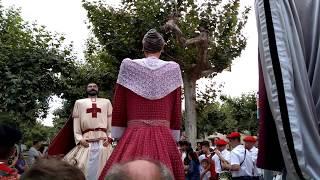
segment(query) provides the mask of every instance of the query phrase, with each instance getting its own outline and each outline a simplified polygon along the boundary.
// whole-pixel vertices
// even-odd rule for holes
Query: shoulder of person
[[[99,98],[102,102],[107,104],[111,104],[111,101],[109,99],[103,98]]]
[[[219,159],[218,155],[216,153],[214,156],[213,154],[212,160]]]
[[[84,99],[79,99],[75,101],[75,104],[80,103],[82,103],[88,100],[88,98],[82,98]]]
[[[132,64],[135,60],[139,60],[138,59],[134,59],[126,58],[122,60],[120,67],[120,69],[122,69],[128,66],[132,65]]]
[[[181,68],[180,70],[180,65],[177,63],[173,61],[166,61],[160,60],[166,63],[168,64],[166,65],[168,65],[174,70],[179,70],[180,72]]]
[[[143,61],[143,57],[142,59],[135,59],[125,58],[121,63],[120,70],[121,68],[125,68],[125,67],[133,65],[135,63],[140,62],[138,61]],[[171,67],[178,68],[180,69],[180,65],[174,61],[165,61],[160,59],[156,60],[159,61],[163,63],[166,63],[168,66],[168,63]]]
[[[241,152],[245,150],[242,146],[238,145],[238,146],[233,149],[232,149],[231,153],[239,154],[243,153]]]
[[[220,153],[224,154],[228,154],[227,155],[231,153],[232,152],[226,149]]]

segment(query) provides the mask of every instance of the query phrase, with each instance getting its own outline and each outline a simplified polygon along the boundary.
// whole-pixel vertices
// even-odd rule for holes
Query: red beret
[[[251,142],[255,143],[256,141],[256,139],[252,136],[246,136],[243,140],[246,142]]]
[[[224,146],[228,144],[228,142],[224,141],[226,140],[220,139],[216,141],[216,145],[219,146]]]
[[[226,137],[230,139],[242,137],[241,136],[239,132],[233,132],[231,133]]]

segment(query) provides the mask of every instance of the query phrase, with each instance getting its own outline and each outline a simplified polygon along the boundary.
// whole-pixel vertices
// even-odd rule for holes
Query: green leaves
[[[11,123],[20,128],[23,132],[25,137],[24,141],[30,144],[33,139],[47,140],[47,138],[51,136],[64,124],[71,112],[74,101],[81,98],[85,97],[85,88],[88,82],[97,82],[100,86],[100,96],[110,98],[117,73],[118,62],[103,48],[97,45],[96,41],[88,42],[88,47],[85,53],[86,62],[82,64],[75,62],[75,57],[72,52],[72,44],[65,45],[65,38],[58,34],[47,31],[45,27],[34,24],[30,24],[26,22],[21,18],[19,10],[13,9],[3,9],[0,5],[0,72],[1,76],[0,87],[0,112],[8,112],[8,118],[0,119],[0,122]],[[47,112],[49,108],[49,101],[52,95],[56,95],[64,99],[63,107],[55,112],[54,124],[55,128],[44,127],[38,120],[46,118]],[[123,41],[130,43],[126,38]],[[112,45],[114,49],[120,48]]]
[[[6,9],[0,8],[0,72],[2,75],[0,83],[0,111],[13,113],[15,118],[23,123],[34,123],[39,116],[46,117],[48,106],[48,98],[52,95],[62,93],[56,90],[61,86],[59,79],[64,76],[69,76],[70,69],[74,69],[73,64],[74,57],[72,57],[69,49],[63,45],[64,37],[46,31],[44,27],[33,24],[28,24],[21,18],[19,10],[13,9]]]
[[[144,34],[151,28],[157,28],[159,31],[162,24],[163,26],[170,16],[175,15],[179,17],[177,24],[186,38],[193,38],[199,35],[198,28],[205,28],[209,33],[209,44],[207,60],[214,70],[211,75],[213,76],[231,66],[232,60],[239,56],[241,52],[246,46],[246,39],[242,34],[242,30],[247,20],[248,8],[240,9],[240,0],[230,0],[226,1],[218,0],[213,0],[207,1],[201,4],[193,0],[164,1],[160,0],[122,0],[123,6],[117,9],[112,8],[100,2],[93,2],[84,1],[83,6],[87,11],[90,24],[95,35],[99,42],[109,55],[120,63],[125,57],[138,58],[143,56],[141,51],[142,47],[141,42]],[[162,58],[166,60],[173,60],[179,63],[185,72],[189,72],[197,61],[199,48],[186,48],[178,46],[175,37],[172,33],[165,33],[164,36],[167,41],[167,45]],[[199,78],[204,77],[200,68],[197,73]]]
[[[198,117],[197,127],[201,133],[210,133],[217,132],[226,134],[232,131],[238,131],[240,132],[249,131],[251,134],[256,135],[258,128],[257,111],[256,102],[256,98],[255,93],[246,93],[248,94],[243,94],[239,97],[234,98],[226,96],[221,95],[220,100],[216,98],[209,98],[210,100],[209,102],[207,98],[202,98],[197,101],[198,105],[197,111]]]

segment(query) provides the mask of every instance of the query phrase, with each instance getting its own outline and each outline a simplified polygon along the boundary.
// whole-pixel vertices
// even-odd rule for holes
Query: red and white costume
[[[150,159],[159,161],[168,167],[172,172],[176,180],[181,180],[185,179],[182,161],[176,143],[179,139],[180,135],[181,115],[181,90],[182,80],[180,68],[178,64],[174,62],[168,62],[152,57],[135,60],[126,59],[122,62],[118,78],[113,102],[114,106],[112,117],[112,138],[121,138],[106,164],[99,179],[104,179],[110,167],[116,163],[129,161],[140,158]]]

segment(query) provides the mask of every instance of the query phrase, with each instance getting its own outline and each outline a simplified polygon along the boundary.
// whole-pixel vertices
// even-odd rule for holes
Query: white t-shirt
[[[209,180],[209,179],[211,176],[211,172],[209,171],[203,176],[202,180]],[[199,173],[202,174],[203,170]]]
[[[211,155],[207,155],[203,154],[198,157],[200,164],[201,162],[201,161],[209,157]],[[211,176],[211,174],[209,170],[205,175],[203,179],[204,180],[208,180]],[[202,166],[200,166],[200,175],[203,171],[204,173],[204,170]]]
[[[253,170],[254,174],[252,175],[257,176],[263,175],[262,174],[262,170],[258,168],[256,164],[257,164],[258,148],[257,149],[254,145],[254,147],[249,150],[249,151],[251,154],[253,162],[253,167],[254,165]]]
[[[212,158],[212,159],[215,163],[215,169],[216,173],[221,173],[222,171],[221,163],[220,160],[219,156],[215,154]],[[231,154],[231,152],[226,149],[222,151],[221,154],[222,157],[229,162],[230,162]]]
[[[238,171],[232,171],[232,177],[247,176],[252,176],[253,174],[253,162],[251,153],[245,149],[246,148],[242,145],[238,145],[238,146],[234,148],[231,152],[231,157],[230,164],[233,165],[240,165],[240,170]],[[242,164],[242,165],[239,164],[243,163]]]
[[[31,166],[33,165],[37,157],[38,158],[40,156],[40,152],[36,149],[33,147],[31,147],[28,152],[28,165]]]
[[[186,156],[186,152],[182,152],[181,154],[182,162],[184,162],[184,158],[185,159],[187,155]]]
[[[206,159],[206,155],[204,154],[203,154],[199,156],[199,159],[198,157],[200,164],[202,160],[205,159]]]

